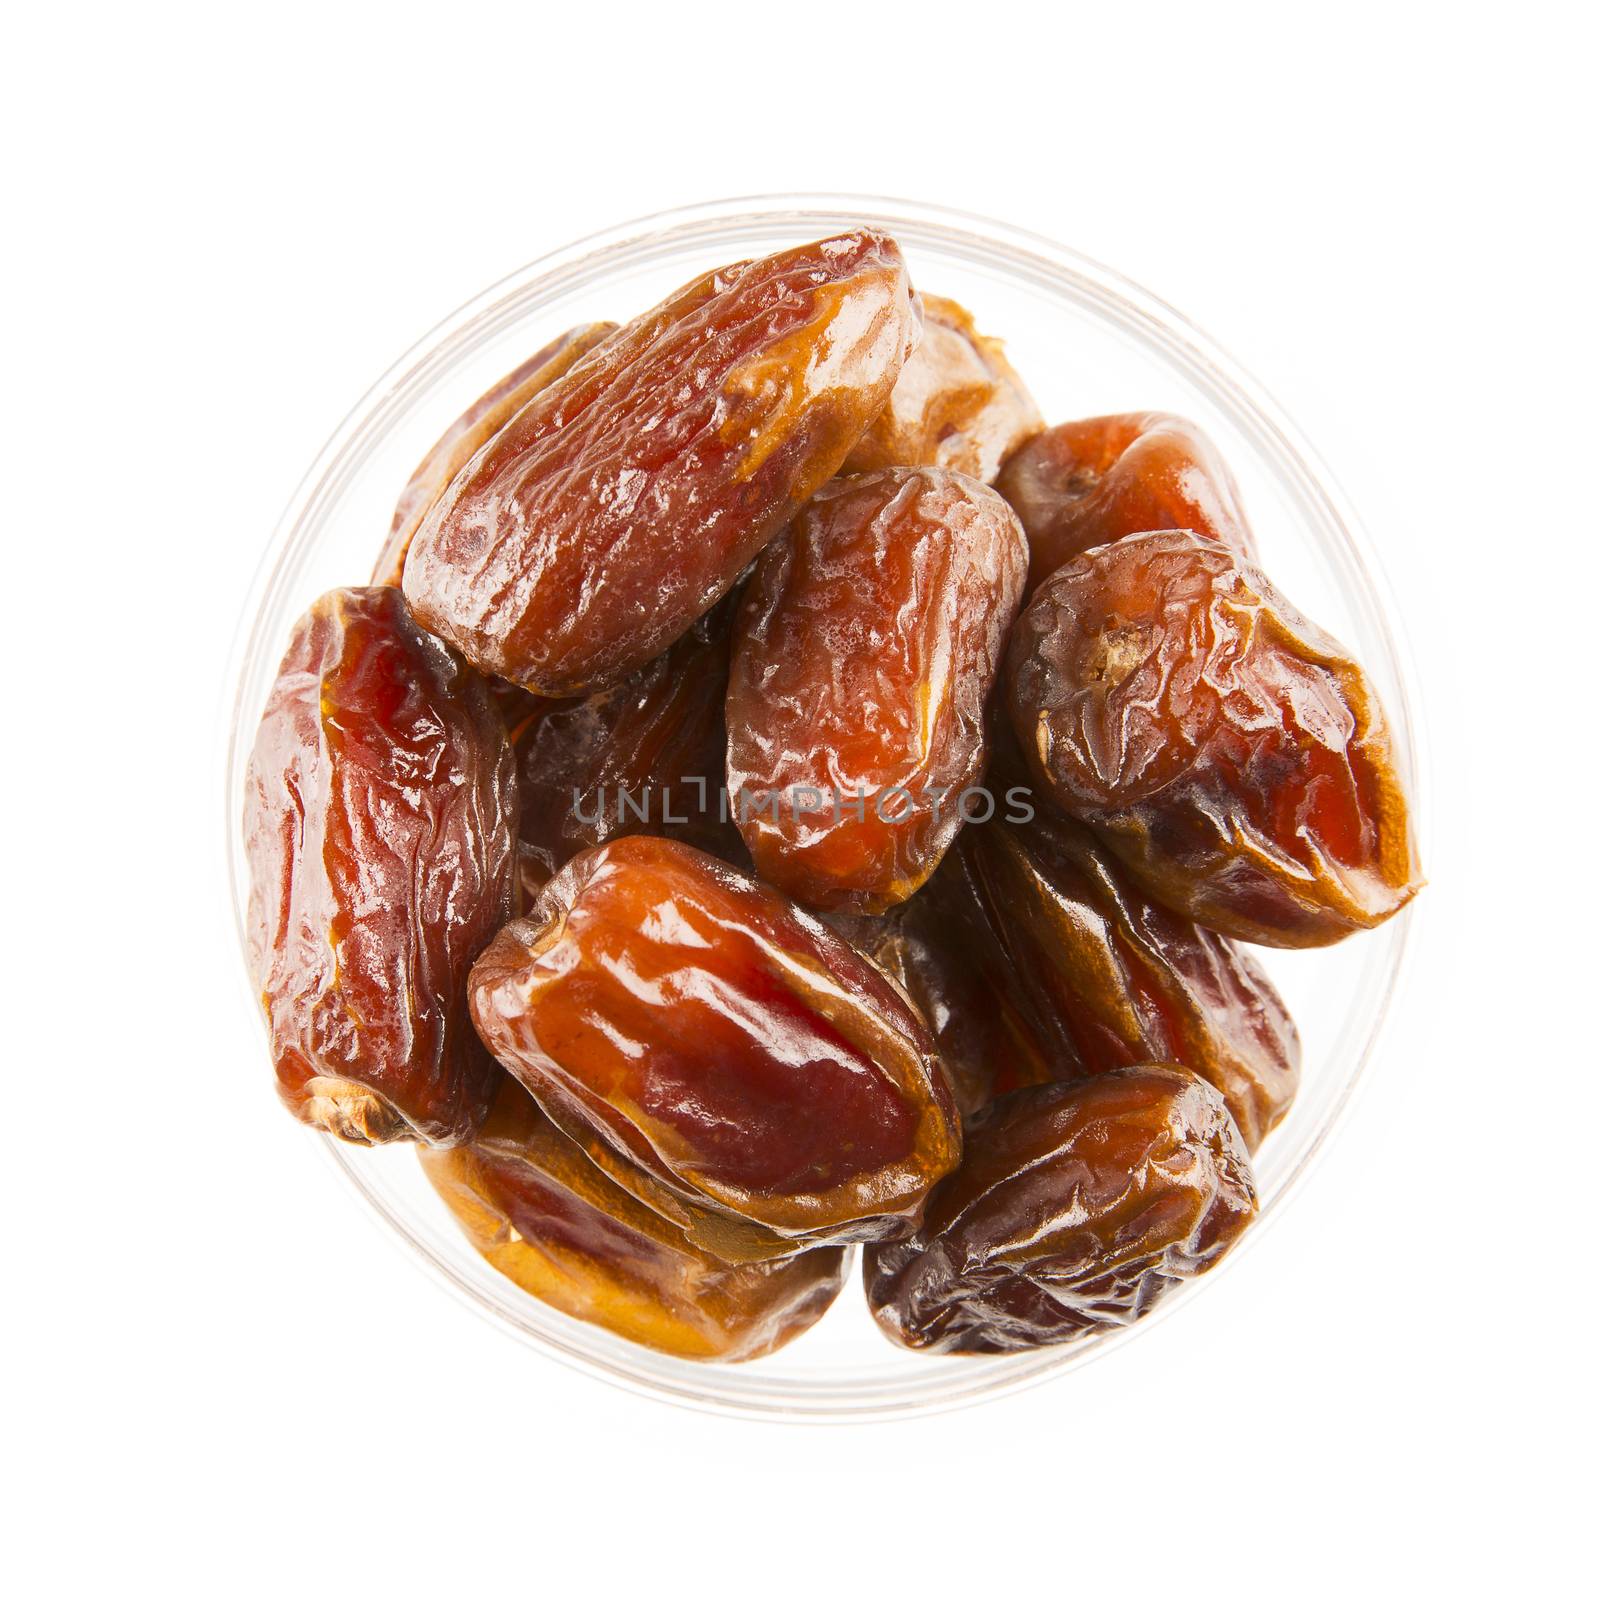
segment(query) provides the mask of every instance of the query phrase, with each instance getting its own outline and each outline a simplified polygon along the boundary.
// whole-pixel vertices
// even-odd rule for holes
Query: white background
[[[895,6],[536,6],[33,9],[7,25],[5,84],[4,588],[6,1084],[5,1540],[10,1593],[394,1592],[572,1591],[1233,1594],[1411,1587],[1570,1593],[1584,1584],[1594,1499],[1595,977],[1596,327],[1594,39],[1578,8]],[[531,256],[629,216],[715,196],[794,189],[901,193],[1004,217],[1106,260],[1181,308],[1272,389],[1335,469],[1381,548],[1419,662],[1431,753],[1427,889],[1409,985],[1353,1119],[1288,1216],[1204,1296],[1104,1361],[1017,1400],[915,1424],[839,1431],[728,1423],[637,1401],[547,1365],[457,1307],[380,1240],[275,1104],[241,1001],[219,879],[217,705],[234,618],[264,540],[306,464],[367,384],[436,319]]]

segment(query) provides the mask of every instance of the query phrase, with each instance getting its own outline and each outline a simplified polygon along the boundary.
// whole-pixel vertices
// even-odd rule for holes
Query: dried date
[[[984,828],[968,828],[919,893],[882,915],[830,914],[823,918],[905,991],[931,1030],[963,1117],[968,1119],[993,1099],[1016,1088],[1054,1080],[1065,1070],[1023,998],[1022,985],[978,896],[962,844]]]
[[[1203,925],[1250,942],[1291,947],[1324,945],[1383,921],[1412,899],[1421,884],[1407,802],[1380,704],[1364,672],[1341,646],[1295,610],[1258,569],[1218,542],[1182,530],[1133,535],[1075,558],[1041,586],[1015,626],[1008,658],[1008,696],[1013,726],[1035,779],[1059,808],[1091,825],[1123,860],[1146,892]]]
[[[1171,414],[1151,412],[1103,416],[1059,425],[1035,436],[1009,458],[995,485],[1017,511],[1030,545],[1029,592],[1070,559],[1093,547],[1139,532],[1183,528],[1223,543],[1246,559],[1256,560],[1254,543],[1232,474],[1210,439],[1194,424]]]
[[[972,862],[996,928],[1036,1016],[1066,1043],[1054,1056],[1089,1074],[1150,1060],[1173,1061],[1194,1070],[1222,1094],[1248,1148],[1253,1150],[1287,1112],[1297,1087],[1301,1054],[1298,1033],[1280,997],[1258,965],[1228,940],[1147,899],[1133,884],[1119,861],[1083,827],[1063,817],[1040,815],[1021,827],[998,820],[963,835],[963,856]]]
[[[710,1236],[689,1217],[673,1216],[705,1247],[729,1260],[813,1245],[898,1236],[914,1228],[928,1190],[960,1161],[960,1128],[950,1091],[926,1028],[900,992],[839,937],[762,885],[677,841],[633,835],[580,855],[549,884],[529,917],[507,925],[471,974],[472,1014],[484,1042],[565,1132],[600,1139],[645,1179],[632,1192],[653,1199],[660,1190],[734,1225],[729,1236]]]
[[[740,832],[761,875],[793,897],[820,909],[876,913],[909,897],[928,877],[960,827],[986,759],[985,708],[1020,596],[1026,560],[1024,536],[1004,500],[974,480],[936,468],[891,469],[829,483],[758,563],[739,613],[728,693],[728,787]]]
[[[470,1138],[487,1109],[499,1073],[474,1034],[465,1008],[468,968],[513,909],[516,790],[511,750],[482,678],[414,623],[397,589],[374,587],[331,591],[297,625],[257,733],[247,777],[245,836],[252,877],[248,919],[252,970],[267,1017],[280,1097],[301,1120],[360,1144],[412,1137],[443,1144]]]
[[[813,1324],[832,1304],[844,1282],[847,1256],[843,1247],[813,1249],[781,1261],[730,1264],[692,1245],[680,1230],[613,1181],[548,1119],[520,1086],[504,1078],[488,1120],[471,1145],[419,1151],[424,1171],[473,1245],[492,1266],[528,1293],[571,1316],[599,1325],[626,1339],[684,1359],[744,1361],[773,1352]]]
[[[737,848],[737,833],[726,817],[722,790],[726,745],[724,703],[728,681],[730,633],[737,595],[731,594],[664,653],[615,688],[578,700],[548,701],[524,720],[516,737],[521,798],[521,847],[525,881],[544,882],[582,850],[635,831],[669,834],[724,856]]]
[[[1084,1080],[1021,1090],[990,1107],[972,1122],[963,1168],[938,1188],[913,1239],[869,1247],[864,1265],[868,1301],[879,1326],[890,1338],[915,1350],[948,1353],[1005,1353],[1070,1341],[1102,1328],[1136,1321],[1177,1283],[1213,1267],[1255,1217],[1258,1205],[1249,1157],[1220,1095],[1189,1072],[1167,1065],[1132,1065]]]
[[[419,619],[482,668],[540,694],[566,696],[611,686],[666,649],[728,590],[745,566],[840,465],[885,401],[918,332],[909,283],[898,248],[885,234],[861,230],[707,273],[619,331],[521,409],[452,481],[419,528],[406,562],[404,589]]]
[[[374,567],[371,583],[400,586],[409,545],[423,519],[453,479],[481,447],[534,396],[568,371],[579,359],[617,329],[615,322],[577,325],[549,343],[492,386],[455,420],[419,463],[397,502],[388,537]]]
[[[1043,426],[1036,404],[1005,356],[1000,342],[979,333],[970,314],[954,300],[924,294],[921,343],[903,367],[886,405],[846,460],[843,472],[855,474],[891,467],[937,466],[991,482],[1010,453]]]

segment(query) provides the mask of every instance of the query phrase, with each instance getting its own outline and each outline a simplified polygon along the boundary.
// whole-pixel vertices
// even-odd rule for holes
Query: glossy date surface
[[[421,525],[407,558],[403,587],[419,619],[481,668],[540,694],[566,696],[607,688],[662,652],[725,593],[748,563],[840,465],[885,401],[918,332],[905,265],[892,238],[862,229],[705,274],[617,332],[521,409],[454,478]]]
[[[633,835],[582,854],[553,879],[528,917],[509,924],[477,962],[471,980],[473,1018],[486,1045],[564,1130],[600,1139],[648,1180],[635,1193],[658,1189],[739,1225],[728,1239],[695,1232],[718,1255],[749,1258],[752,1231],[776,1248],[899,1236],[914,1227],[928,1190],[960,1161],[960,1127],[950,1090],[922,1019],[880,972],[836,935],[768,889],[703,853],[671,840]]]
[[[906,362],[886,404],[846,460],[843,471],[849,475],[891,467],[938,466],[990,483],[1011,451],[1043,426],[1036,404],[1006,358],[999,341],[980,334],[968,312],[954,300],[924,294],[922,298],[922,335],[920,344]]]
[[[1184,528],[1225,544],[1246,559],[1255,560],[1254,542],[1231,471],[1209,438],[1193,423],[1168,413],[1148,412],[1103,416],[1061,424],[1036,435],[1009,458],[995,485],[1017,511],[1030,544],[1029,592],[1072,558],[1095,546],[1143,531]]]
[[[549,1120],[520,1086],[505,1077],[487,1122],[471,1144],[418,1151],[425,1172],[471,1242],[492,1266],[527,1292],[561,1311],[640,1344],[686,1359],[740,1361],[768,1354],[811,1326],[834,1301],[844,1281],[847,1258],[843,1247],[817,1248],[781,1261],[730,1264],[694,1246],[675,1226],[613,1181]]]
[[[374,567],[371,583],[400,586],[411,540],[429,510],[467,462],[532,397],[560,377],[584,355],[616,330],[615,322],[576,325],[552,341],[497,382],[454,421],[418,464],[396,504],[389,533]]]
[[[1248,1147],[1253,1150],[1289,1110],[1299,1079],[1300,1039],[1285,1005],[1257,963],[1227,940],[1152,901],[1137,888],[1120,862],[1083,827],[1066,818],[1041,814],[1022,826],[997,820],[964,835],[963,850],[981,884],[990,916],[1032,1008],[1059,1046],[1053,1059],[1072,1066],[1055,1077],[1089,1074],[1152,1060],[1172,1061],[1196,1071],[1222,1094]]]
[[[325,594],[297,625],[258,731],[246,778],[247,940],[280,1096],[300,1121],[352,1143],[415,1142],[432,1219],[391,1213],[418,1243],[447,1241],[452,1277],[559,1350],[672,1386],[669,1361],[745,1361],[778,1350],[826,1315],[860,1243],[869,1313],[900,1352],[1025,1353],[1130,1323],[1230,1249],[1258,1212],[1251,1157],[1292,1110],[1302,1045],[1284,1002],[1240,941],[1294,948],[1329,944],[1394,915],[1422,886],[1403,768],[1370,679],[1264,578],[1233,474],[1200,428],[1164,411],[1098,415],[1048,428],[1004,350],[955,302],[915,293],[897,242],[876,227],[838,220],[845,233],[705,273],[630,322],[577,325],[522,362],[456,417],[363,537],[384,542],[370,586]],[[636,260],[628,281],[667,283],[682,238]],[[784,1361],[767,1393],[835,1379]],[[1095,393],[1067,352],[1048,393]],[[293,561],[274,572],[263,620],[298,581]],[[501,299],[492,314],[507,330],[532,306]]]
[[[377,1143],[408,1136],[445,1144],[470,1137],[486,1111],[498,1072],[473,1032],[465,1007],[468,967],[513,910],[516,801],[511,750],[481,677],[415,624],[396,588],[332,590],[297,625],[259,726],[247,776],[245,837],[252,877],[248,919],[252,971],[268,1021],[279,1094],[298,1118],[356,1143]]]
[[[740,830],[761,876],[802,902],[823,910],[876,913],[907,898],[927,879],[963,822],[963,793],[980,782],[988,749],[983,715],[1021,592],[1027,553],[1020,529],[1004,500],[972,479],[935,468],[885,470],[829,483],[758,563],[740,608],[728,693],[728,789]]]
[[[1249,1157],[1222,1100],[1211,1087],[1179,1067],[1139,1064],[1081,1080],[1022,1090],[997,1102],[973,1121],[962,1169],[938,1188],[914,1238],[870,1247],[864,1260],[868,1303],[882,1331],[914,1350],[947,1353],[1001,1353],[1066,1342],[1105,1327],[1130,1323],[1148,1311],[1172,1286],[1213,1266],[1257,1215],[1257,1199]]]
[[[1408,804],[1378,699],[1364,672],[1341,646],[1297,611],[1259,571],[1219,543],[1182,530],[1132,535],[1073,559],[1038,589],[1014,628],[1007,663],[1008,701],[1014,730],[1035,780],[1056,806],[1094,827],[1151,895],[1203,925],[1250,942],[1290,947],[1325,945],[1383,921],[1409,901],[1421,885]]]

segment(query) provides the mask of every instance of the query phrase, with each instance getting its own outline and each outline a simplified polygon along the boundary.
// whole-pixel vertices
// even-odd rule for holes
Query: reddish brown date
[[[1379,702],[1365,675],[1342,647],[1296,611],[1259,570],[1219,543],[1182,530],[1130,536],[1072,560],[1041,587],[1015,626],[1008,661],[1009,706],[1015,731],[1038,784],[1061,809],[1090,824],[1120,856],[1148,893],[1206,926],[1248,941],[1277,946],[1321,946],[1382,922],[1413,898],[1421,883],[1405,795]]]
[[[1231,472],[1211,441],[1198,427],[1178,416],[1154,412],[1104,416],[1059,425],[1037,435],[1010,457],[995,484],[1018,513],[1030,543],[1029,592],[1069,560],[1091,548],[1142,531],[1184,528],[1221,542],[1247,559],[1256,560],[1254,543]]]
[[[534,354],[477,399],[439,438],[416,468],[398,500],[387,539],[375,565],[371,583],[400,586],[409,545],[423,519],[458,472],[493,435],[534,396],[568,371],[579,359],[617,329],[615,322],[576,325]]]
[[[922,297],[922,341],[904,366],[884,408],[849,455],[843,470],[852,474],[892,467],[938,466],[990,482],[1013,450],[1043,426],[1036,404],[1005,357],[1000,342],[979,334],[969,313],[955,301],[926,294]]]
[[[997,820],[963,835],[963,854],[974,866],[996,928],[1036,1016],[1046,1020],[1063,1046],[1053,1057],[1086,1074],[1152,1060],[1172,1060],[1198,1073],[1220,1092],[1252,1151],[1289,1110],[1299,1078],[1300,1040],[1288,1010],[1258,965],[1224,938],[1147,899],[1132,883],[1120,862],[1085,829],[1063,817],[1040,815],[1021,827]]]
[[[566,1313],[639,1344],[688,1360],[741,1361],[771,1353],[813,1324],[832,1304],[844,1282],[847,1252],[841,1247],[814,1249],[782,1261],[732,1265],[693,1246],[677,1228],[612,1181],[548,1120],[522,1088],[506,1078],[486,1124],[473,1143],[451,1150],[420,1150],[423,1169],[470,1241],[492,1266],[528,1293]]]
[[[737,847],[738,833],[722,816],[726,740],[724,710],[735,595],[728,596],[667,651],[616,687],[579,700],[547,702],[525,719],[517,736],[524,883],[546,881],[579,851],[635,831],[671,834],[721,855]]]
[[[506,926],[471,974],[472,1013],[483,1041],[563,1129],[601,1138],[655,1186],[791,1247],[898,1236],[914,1228],[928,1190],[960,1160],[960,1128],[947,1082],[922,1021],[898,990],[841,939],[764,887],[711,857],[675,841],[635,835],[578,856],[550,883],[529,917]],[[710,1239],[697,1231],[696,1240],[726,1258],[749,1257],[745,1240]]]
[[[935,468],[892,469],[829,483],[757,565],[739,613],[728,694],[728,788],[740,830],[760,874],[798,900],[821,909],[876,913],[909,897],[926,880],[962,824],[966,791],[981,780],[987,748],[983,714],[1020,596],[1027,554],[1021,530],[1003,499],[974,480]]]
[[[663,651],[728,590],[745,566],[840,465],[885,401],[918,332],[909,283],[898,248],[886,235],[864,229],[707,273],[619,331],[521,409],[455,477],[423,522],[407,558],[403,587],[419,619],[481,668],[538,693],[563,697],[611,686]]]
[[[963,1116],[968,1119],[991,1100],[1018,1087],[1050,1081],[1071,1071],[1073,1063],[1062,1064],[1022,998],[1022,987],[978,897],[963,848],[951,851],[918,894],[882,915],[831,914],[824,918],[906,992],[931,1030]],[[985,830],[973,827],[964,832],[963,841]]]
[[[473,1033],[465,1006],[468,968],[513,909],[515,802],[513,755],[482,679],[415,624],[396,588],[332,590],[297,625],[259,727],[247,775],[245,837],[252,877],[249,913],[251,964],[268,1022],[280,1096],[300,1119],[359,1144],[414,1137],[441,1144],[470,1138],[486,1111],[499,1073]]]
[[[1210,1086],[1180,1068],[1138,1064],[1079,1081],[1021,1090],[975,1118],[962,1170],[938,1188],[914,1239],[870,1247],[865,1264],[867,1300],[887,1336],[915,1350],[948,1353],[1004,1353],[1070,1341],[1107,1326],[1128,1324],[1147,1312],[1173,1285],[1213,1267],[1255,1217],[1258,1205],[1249,1157],[1222,1100]]]

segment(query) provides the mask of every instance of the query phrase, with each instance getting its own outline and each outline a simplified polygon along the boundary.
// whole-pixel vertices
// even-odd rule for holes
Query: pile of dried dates
[[[1301,1043],[1281,999],[1240,944],[1324,946],[1394,915],[1421,885],[1408,812],[1381,708],[1361,667],[1266,579],[1229,470],[1196,427],[1170,414],[1113,415],[1048,427],[1001,351],[956,303],[915,294],[894,239],[863,229],[706,273],[627,324],[574,327],[510,374],[452,425],[406,485],[370,585],[325,594],[298,623],[258,729],[246,794],[252,957],[281,1098],[300,1120],[355,1143],[415,1140],[426,1174],[478,1252],[533,1296],[629,1339],[684,1358],[740,1361],[780,1348],[828,1310],[860,1243],[869,1308],[886,1336],[915,1351],[1012,1353],[1127,1322],[1226,1253],[1258,1211],[1251,1156],[1294,1099]]]

